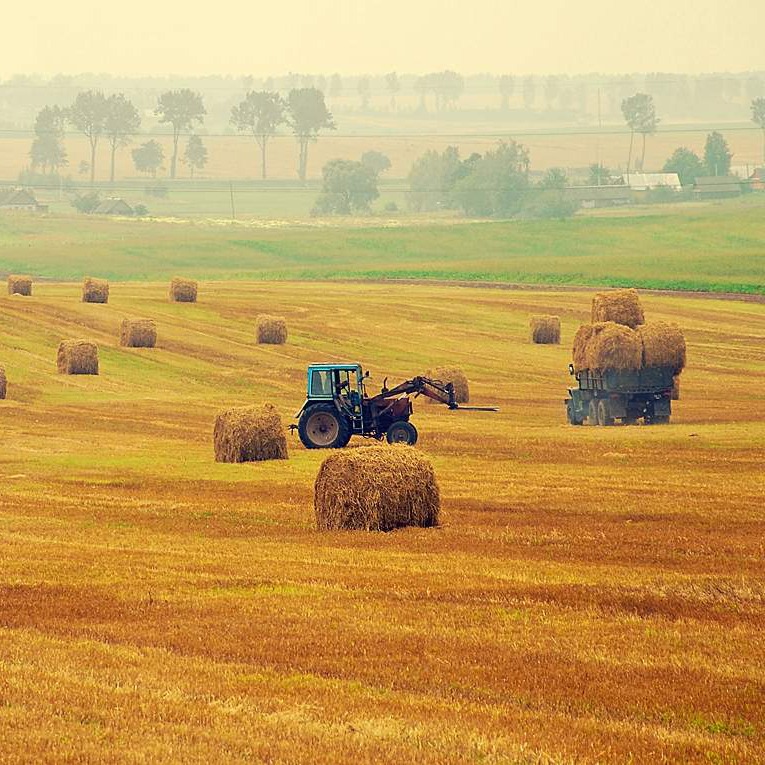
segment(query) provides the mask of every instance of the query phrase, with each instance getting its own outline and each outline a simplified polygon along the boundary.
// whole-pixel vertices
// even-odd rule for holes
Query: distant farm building
[[[566,194],[573,200],[577,202],[584,208],[598,208],[628,205],[632,202],[632,196],[629,188],[622,185],[605,185],[603,186],[574,186],[566,189]]]
[[[697,177],[693,191],[694,196],[698,198],[717,199],[727,198],[739,196],[742,193],[741,180],[738,176],[719,176]]]
[[[117,215],[130,216],[134,214],[133,208],[124,200],[120,198],[107,198],[99,203],[93,211],[94,214],[109,215]]]
[[[0,189],[0,209],[7,210],[47,211],[47,206],[39,204],[33,192],[27,189],[21,188],[14,188],[10,189]]]
[[[661,188],[668,188],[677,191],[682,191],[682,185],[677,173],[629,173],[623,175],[624,185],[635,191],[646,191]]]

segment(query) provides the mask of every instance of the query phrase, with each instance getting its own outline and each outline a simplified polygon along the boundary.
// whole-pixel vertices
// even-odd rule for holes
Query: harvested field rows
[[[462,287],[323,283],[200,283],[198,304],[168,303],[166,283],[112,283],[108,305],[80,303],[80,285],[38,282],[31,298],[0,296],[0,362],[9,377],[8,399],[0,402],[0,749],[2,761],[135,761],[433,763],[762,762],[765,743],[765,480],[765,313],[758,303],[642,295],[646,316],[682,325],[688,341],[688,364],[671,426],[580,428],[566,426],[563,407],[573,333],[590,315],[590,292],[510,292]],[[212,428],[215,414],[228,407],[272,401],[286,423],[302,402],[308,362],[363,361],[375,387],[442,365],[460,367],[469,377],[471,403],[500,405],[499,414],[456,412],[416,403],[419,448],[434,464],[442,496],[441,527],[380,534],[314,531],[312,484],[325,453],[308,451],[289,435],[290,460],[239,465],[214,462]],[[91,339],[99,345],[100,376],[72,377],[56,374],[56,347],[65,338]],[[118,331],[125,316],[155,319],[157,348],[120,348]],[[290,338],[281,347],[255,344],[255,317],[262,312],[286,317]],[[531,313],[561,316],[562,345],[532,345],[527,332]]]

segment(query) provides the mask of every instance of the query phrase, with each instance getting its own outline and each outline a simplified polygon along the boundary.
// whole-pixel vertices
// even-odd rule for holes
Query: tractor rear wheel
[[[588,406],[588,416],[587,414],[588,425],[593,426],[598,425],[597,408],[597,400],[591,399]]]
[[[416,444],[418,436],[417,430],[414,425],[407,421],[397,421],[390,425],[386,433],[386,438],[389,444],[403,444],[412,446]]]
[[[346,446],[351,436],[351,428],[346,418],[330,403],[313,404],[305,410],[301,416],[298,425],[298,433],[301,441],[305,447],[310,449],[321,448],[342,448]]]

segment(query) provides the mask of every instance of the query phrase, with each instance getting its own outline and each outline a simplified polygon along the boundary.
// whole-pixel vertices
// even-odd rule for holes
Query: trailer
[[[586,422],[591,425],[611,426],[619,419],[625,424],[635,424],[641,417],[646,424],[666,424],[670,422],[673,379],[675,371],[672,367],[645,367],[638,370],[575,370],[572,363],[568,369],[578,385],[569,389],[569,396],[565,401],[568,422],[573,425],[582,425]]]

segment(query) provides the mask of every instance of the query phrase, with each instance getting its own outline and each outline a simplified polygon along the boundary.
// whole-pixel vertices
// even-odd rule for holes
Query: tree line
[[[33,170],[57,172],[68,165],[67,153],[63,142],[67,126],[71,126],[87,138],[90,146],[89,174],[92,185],[96,176],[97,149],[103,140],[110,146],[110,181],[114,182],[116,154],[119,150],[129,145],[139,133],[141,126],[140,112],[123,93],[107,96],[102,91],[90,90],[78,93],[70,107],[44,106],[37,115],[34,128],[35,135],[29,154]],[[267,176],[267,149],[270,141],[283,126],[291,130],[298,143],[298,178],[306,180],[309,146],[323,130],[336,130],[334,119],[325,102],[323,93],[316,87],[292,89],[285,99],[276,91],[249,91],[241,102],[232,108],[230,122],[237,131],[250,134],[260,149],[261,175],[264,180]],[[165,92],[159,95],[154,111],[159,123],[170,127],[172,144],[170,164],[170,178],[176,179],[180,137],[204,122],[206,111],[201,93],[184,88]],[[155,175],[164,162],[164,150],[158,141],[150,140],[132,151],[132,157],[137,170]],[[200,137],[191,133],[181,162],[189,166],[191,173],[206,166],[208,155]]]

